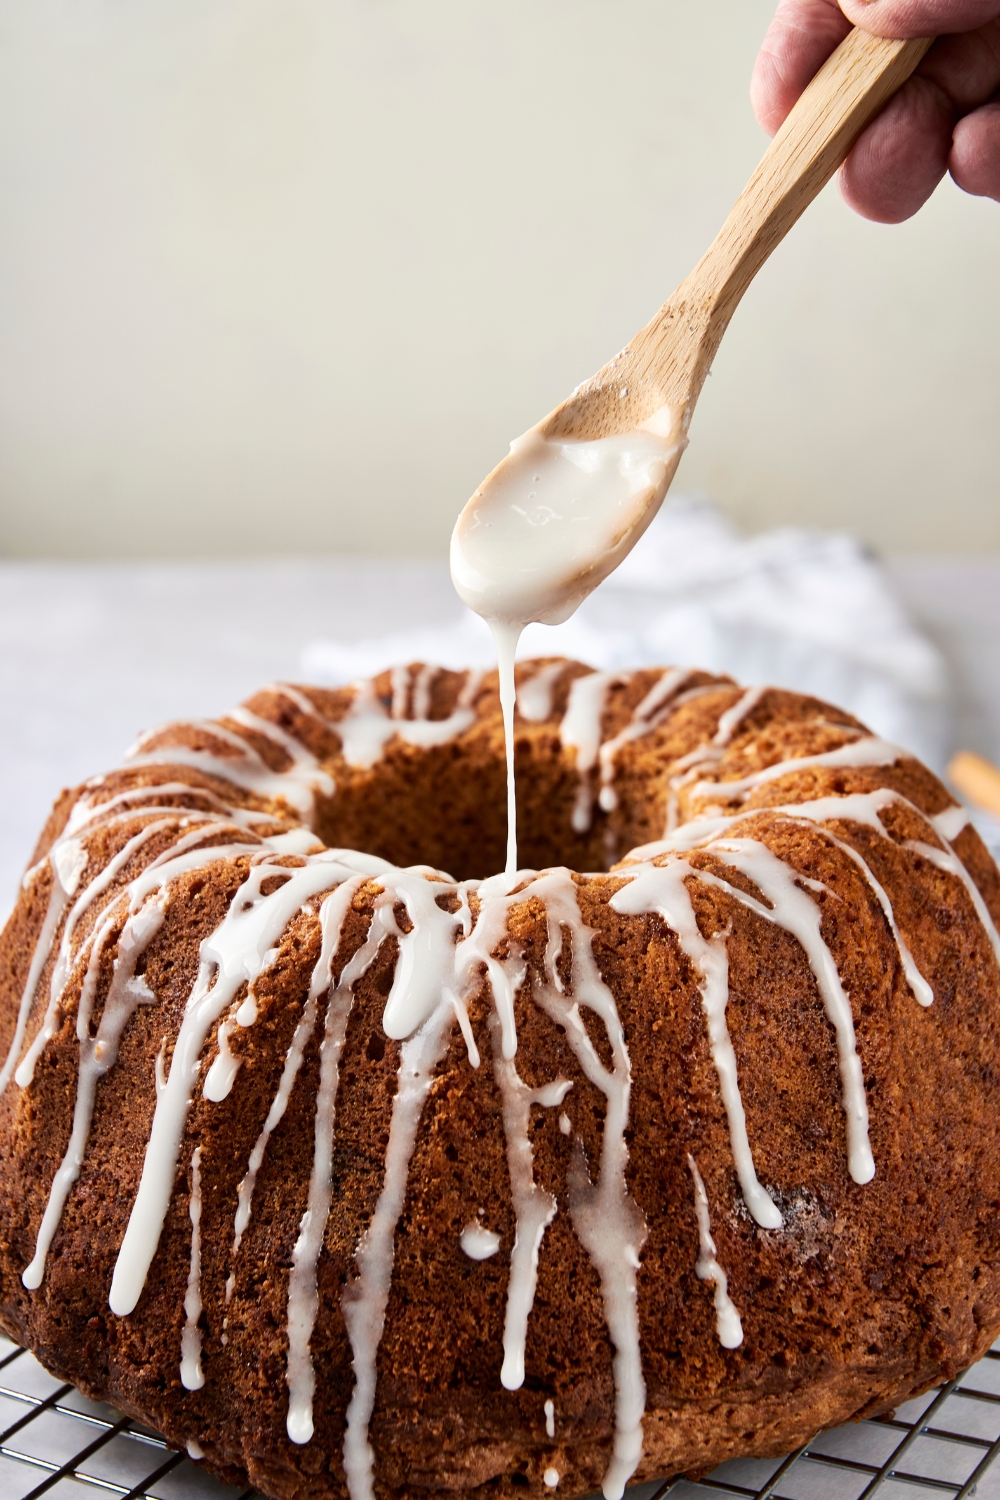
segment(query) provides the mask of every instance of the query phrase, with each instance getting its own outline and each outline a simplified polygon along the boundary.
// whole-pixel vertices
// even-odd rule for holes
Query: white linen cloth
[[[944,766],[951,732],[945,661],[901,607],[881,566],[850,536],[784,528],[745,538],[710,502],[683,498],[668,502],[625,562],[570,620],[558,627],[530,626],[522,637],[518,657],[563,653],[605,670],[663,664],[700,667],[731,675],[746,685],[764,682],[816,695],[857,714],[876,733],[915,752],[938,770]],[[373,636],[361,642],[317,641],[303,653],[302,674],[306,680],[335,684],[370,675],[395,662],[421,659],[449,667],[492,664],[494,657],[489,631],[478,617],[456,604],[453,621],[420,629]]]
[[[461,614],[443,560],[338,559],[103,564],[0,561],[0,781],[6,793],[0,827],[0,918],[4,915],[52,802],[61,789],[116,764],[138,731],[177,717],[218,714],[270,680],[341,680],[395,661],[431,658],[461,666],[493,659],[482,623]],[[959,745],[1000,761],[1000,559],[896,561],[883,569],[848,538],[784,530],[744,540],[704,503],[673,502],[620,571],[562,628],[530,627],[522,649],[531,653],[566,651],[596,664],[635,665],[683,661],[817,693],[851,708],[870,726],[925,755],[937,769]],[[1000,828],[977,815],[981,828],[1000,851]]]

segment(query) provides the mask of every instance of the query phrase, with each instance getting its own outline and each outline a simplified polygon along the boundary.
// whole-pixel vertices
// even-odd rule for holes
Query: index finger
[[[761,47],[751,81],[751,102],[758,121],[769,134],[775,133],[810,80],[852,28],[836,0],[781,0]]]
[[[840,0],[843,12],[853,23],[877,35],[895,38],[909,38],[965,32],[980,27],[1000,14],[1000,0]]]

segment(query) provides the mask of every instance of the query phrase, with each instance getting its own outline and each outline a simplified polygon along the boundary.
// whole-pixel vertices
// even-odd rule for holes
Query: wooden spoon
[[[632,431],[665,405],[682,412],[685,431],[731,316],[756,273],[845,159],[862,130],[915,69],[932,44],[933,37],[900,41],[879,38],[855,27],[817,73],[786,118],[708,252],[649,323],[615,357],[544,419],[540,431],[547,438],[594,439]]]
[[[932,40],[884,41],[858,29],[851,32],[809,85],[785,121],[713,244],[688,278],[623,351],[511,448],[465,506],[452,533],[451,573],[459,597],[491,624],[497,648],[508,767],[508,878],[516,872],[513,717],[515,648],[522,629],[530,620],[558,624],[617,566],[655,516],[681,456],[694,407],[732,313],[758,270],[841,163],[861,130],[917,66]]]
[[[512,447],[471,498],[458,519],[452,538],[452,579],[461,598],[486,619],[516,631],[532,619],[558,624],[617,566],[655,516],[682,453],[693,410],[731,316],[758,270],[844,159],[862,129],[907,78],[931,45],[931,39],[887,41],[855,28],[833,54],[796,103],[707,253],[670,299],[621,352]]]
[[[953,758],[948,767],[948,777],[956,788],[971,802],[996,818],[1000,818],[1000,769],[985,758],[969,751],[960,751]]]

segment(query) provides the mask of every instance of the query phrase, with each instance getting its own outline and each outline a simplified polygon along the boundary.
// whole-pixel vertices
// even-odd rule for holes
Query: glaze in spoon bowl
[[[456,522],[451,545],[452,578],[462,600],[489,621],[520,628],[529,622],[560,623],[618,565],[657,513],[683,452],[694,407],[733,312],[758,270],[839,166],[863,128],[913,71],[933,40],[887,41],[855,28],[816,75],[781,127],[709,250],[681,286],[622,351],[527,434],[519,438],[471,498]]]
[[[452,538],[451,567],[454,583],[464,602],[486,619],[513,625],[531,620],[557,625],[570,616],[582,601],[622,560],[652,520],[669,486],[686,443],[676,412],[665,406],[632,432],[589,440],[546,438],[538,427],[513,442],[510,453],[481,486],[463,512]]]

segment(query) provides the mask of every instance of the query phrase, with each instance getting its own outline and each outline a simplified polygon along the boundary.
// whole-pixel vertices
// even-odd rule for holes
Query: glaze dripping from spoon
[[[887,40],[855,28],[834,52],[794,106],[705,256],[655,316],[616,357],[537,426],[511,444],[511,450],[477,490],[458,518],[451,542],[451,573],[459,597],[489,623],[497,646],[508,775],[508,878],[517,870],[514,771],[514,657],[520,633],[529,622],[561,624],[625,557],[657,512],[679,462],[693,410],[731,316],[758,270],[841,164],[864,127],[917,67],[933,39]]]
[[[686,443],[673,410],[664,406],[634,432],[588,441],[550,439],[537,427],[512,443],[510,455],[479,488],[461,514],[451,541],[451,571],[459,597],[489,623],[497,650],[508,776],[508,830],[506,874],[511,877],[517,870],[513,719],[515,703],[514,660],[519,637],[528,623],[561,624],[627,554],[659,508]]]

